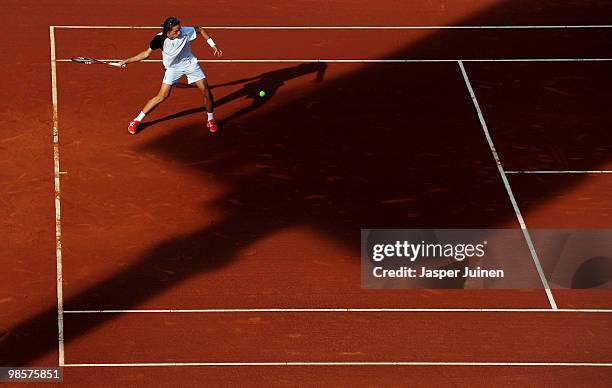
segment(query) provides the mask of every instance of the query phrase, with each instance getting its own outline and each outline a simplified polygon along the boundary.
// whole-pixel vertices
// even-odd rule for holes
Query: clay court
[[[0,366],[63,367],[65,385],[86,386],[603,386],[612,383],[612,281],[601,287],[553,287],[546,282],[530,289],[365,289],[361,285],[360,229],[518,229],[528,237],[530,229],[612,229],[612,113],[612,3],[605,1],[333,1],[184,2],[180,4],[139,2],[42,2],[9,0],[0,5],[13,35],[0,44],[5,59],[0,118],[0,186],[3,276],[0,288]],[[124,69],[76,64],[69,58],[79,55],[117,62],[144,50],[166,16],[178,16],[185,26],[202,25],[223,49],[223,57],[214,57],[202,37],[191,43],[214,93],[220,132],[211,135],[204,126],[206,114],[198,90],[183,83],[149,116],[138,135],[130,136],[125,127],[146,101],[158,91],[163,73],[160,53]]]

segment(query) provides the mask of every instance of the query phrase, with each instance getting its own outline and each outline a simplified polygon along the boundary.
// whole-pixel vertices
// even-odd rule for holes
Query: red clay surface
[[[517,228],[517,222],[457,64],[203,64],[218,103],[223,130],[215,136],[205,133],[200,98],[194,88],[175,88],[172,97],[147,118],[151,123],[137,137],[128,136],[124,127],[159,86],[162,70],[160,63],[134,64],[127,71],[59,62],[57,70],[61,162],[63,279],[65,309],[414,307],[435,308],[548,308],[543,290],[362,290],[359,281],[359,229],[364,228]],[[257,313],[249,314],[66,314],[66,362],[402,361],[610,362],[610,314],[542,313]],[[158,25],[168,12],[166,4],[82,2],[77,11],[66,2],[51,9],[38,3],[7,1],[2,10],[23,34],[2,43],[5,79],[0,119],[2,231],[6,242],[0,248],[5,268],[0,295],[0,365],[57,365],[57,316],[49,25]],[[465,64],[505,169],[610,169],[609,115],[605,102],[610,100],[610,66],[606,63]],[[610,57],[609,30],[513,31],[244,31],[212,30],[227,59],[356,58],[423,58]],[[300,367],[67,368],[64,383],[79,386],[137,385],[307,385],[350,386],[513,385],[524,384],[590,386],[612,379],[611,368],[575,367]],[[171,10],[189,25],[398,25],[610,24],[610,3],[499,1],[442,2],[305,2],[211,3],[183,5]],[[550,176],[510,176],[511,185],[529,228],[609,228],[608,175]],[[56,30],[58,59],[78,55],[123,58],[144,49],[154,30],[74,30]],[[611,308],[608,290],[554,290],[554,295],[561,308]],[[262,87],[270,97],[255,107],[247,97]],[[209,60],[210,51],[194,42],[196,56]]]
[[[67,349],[69,363],[191,362],[195,360],[203,362],[256,362],[260,360],[275,362],[308,360],[338,362],[366,360],[389,361],[435,361],[546,362],[553,354],[557,362],[574,362],[577,358],[584,362],[606,362],[612,348],[612,344],[599,342],[609,330],[609,318],[605,315],[588,316],[588,324],[582,324],[586,315],[539,313],[510,314],[504,313],[481,314],[451,313],[348,313],[298,313],[276,314],[257,313],[251,314],[133,314],[119,316],[98,330],[71,343]],[[98,320],[99,316],[69,315],[65,327],[70,331],[91,325],[90,320]],[[565,326],[572,326],[576,331],[571,337],[557,338],[552,344],[550,334]],[[505,322],[504,331],[499,330],[500,319]],[[533,322],[538,322],[538,330],[532,330]],[[95,354],[91,350],[91,344],[97,344]]]
[[[66,305],[67,309],[102,308],[223,306],[242,307],[249,297],[248,306],[338,306],[390,304],[414,305],[402,292],[389,293],[393,301],[385,302],[380,291],[360,290],[357,224],[375,227],[470,227],[476,224],[494,226],[493,220],[515,228],[512,210],[470,106],[456,64],[381,64],[372,75],[364,74],[353,87],[342,77],[355,67],[335,63],[327,66],[325,83],[313,85],[311,73],[291,81],[274,96],[290,101],[280,108],[272,103],[225,125],[223,135],[213,139],[204,131],[201,111],[154,124],[135,139],[111,133],[103,117],[107,112],[96,112],[88,131],[101,134],[86,141],[78,129],[82,105],[75,97],[87,101],[95,90],[111,99],[113,91],[100,83],[89,92],[78,85],[65,87],[60,95],[67,106],[64,116],[63,167],[69,172],[63,180],[64,205],[63,212]],[[157,115],[184,111],[197,94],[194,90],[178,90]],[[374,101],[364,112],[352,112],[366,94]],[[258,65],[253,73],[273,72],[279,66]],[[374,82],[394,82],[393,88],[371,88]],[[232,114],[231,105],[219,107],[219,116]],[[439,128],[454,128],[443,139],[437,136]],[[311,88],[313,97],[306,102],[298,97]],[[93,255],[89,241],[103,242]],[[94,291],[88,289],[111,277],[111,281]],[[440,101],[455,97],[456,104],[439,105]],[[336,106],[333,101],[345,101],[346,108]],[[463,158],[465,151],[475,155],[474,159]],[[344,125],[352,131],[350,138],[345,135]],[[458,304],[470,303],[466,294]],[[249,76],[234,70],[240,78]],[[431,88],[438,81],[442,87]]]

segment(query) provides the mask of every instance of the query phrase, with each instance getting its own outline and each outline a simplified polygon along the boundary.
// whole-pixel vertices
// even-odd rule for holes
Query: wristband
[[[208,38],[206,42],[207,42],[210,47],[214,47],[216,45],[212,38]]]

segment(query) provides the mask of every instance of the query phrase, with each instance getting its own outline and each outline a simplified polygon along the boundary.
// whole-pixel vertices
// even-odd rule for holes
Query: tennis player
[[[174,17],[168,17],[162,25],[163,31],[156,35],[151,41],[148,49],[119,63],[123,67],[130,63],[141,61],[148,58],[154,50],[160,49],[162,52],[163,64],[166,69],[160,90],[157,95],[148,101],[142,110],[129,124],[128,129],[129,134],[136,134],[139,126],[146,114],[150,113],[154,108],[168,97],[172,89],[172,85],[186,74],[189,85],[194,83],[202,93],[204,100],[204,106],[207,112],[207,121],[206,126],[210,132],[217,132],[218,127],[214,120],[213,107],[213,97],[208,85],[205,75],[198,63],[197,58],[192,54],[190,42],[200,34],[214,51],[214,55],[221,56],[222,52],[203,27],[182,27],[180,21]]]

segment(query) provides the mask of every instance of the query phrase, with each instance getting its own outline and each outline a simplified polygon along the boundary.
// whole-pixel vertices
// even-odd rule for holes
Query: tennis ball
[[[266,94],[265,91],[261,90],[259,93],[259,96],[263,98],[263,96],[264,98]]]

